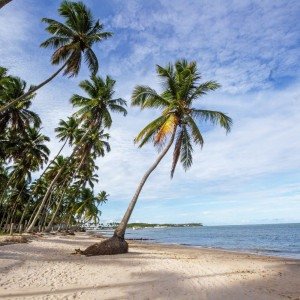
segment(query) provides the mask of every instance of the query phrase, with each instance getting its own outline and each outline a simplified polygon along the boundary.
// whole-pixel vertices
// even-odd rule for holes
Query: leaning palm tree
[[[173,176],[178,160],[182,163],[184,170],[191,168],[192,160],[193,144],[203,146],[204,140],[197,124],[202,121],[209,121],[222,127],[228,132],[231,130],[232,119],[222,112],[202,109],[197,107],[197,101],[208,92],[215,90],[221,86],[217,82],[211,81],[200,83],[201,76],[197,70],[196,62],[188,62],[185,60],[179,60],[174,65],[170,64],[166,67],[157,66],[157,74],[162,79],[163,92],[159,93],[148,86],[136,86],[132,95],[132,105],[140,107],[141,109],[150,108],[160,109],[162,112],[160,116],[148,124],[138,135],[135,139],[135,143],[139,143],[139,147],[151,142],[161,150],[160,154],[142,178],[123,218],[114,233],[113,237],[101,243],[90,246],[82,253],[88,255],[111,254],[123,253],[128,251],[128,246],[124,239],[126,228],[129,220],[144,184],[150,175],[155,169],[173,145],[173,160],[171,170],[171,179]]]
[[[45,85],[57,76],[60,72],[64,71],[63,75],[77,76],[80,70],[82,59],[86,62],[88,67],[92,74],[96,74],[98,69],[98,60],[91,47],[96,43],[100,42],[112,36],[112,33],[103,31],[104,26],[99,20],[95,21],[91,12],[85,5],[83,2],[74,2],[66,0],[61,3],[58,14],[64,19],[64,23],[48,18],[43,18],[42,21],[47,24],[46,31],[48,31],[52,36],[41,44],[41,47],[47,48],[50,47],[55,49],[50,62],[54,65],[61,64],[60,68],[46,80],[28,90],[26,94],[19,97],[15,98],[7,104],[0,107],[0,112],[4,111],[19,102]]]
[[[19,184],[24,187],[31,179],[31,173],[39,170],[48,160],[49,150],[44,143],[49,141],[48,137],[40,133],[40,129],[30,127],[26,129],[26,135],[19,138],[18,149],[14,155],[15,160],[14,171],[10,174],[9,185],[7,183],[7,189],[9,193],[10,183],[13,188]],[[1,196],[0,202],[2,202],[5,197],[5,193]],[[8,201],[11,199],[8,197]],[[23,189],[21,187],[21,192]]]
[[[77,120],[73,117],[68,117],[67,121],[61,120],[60,119],[59,125],[55,130],[57,133],[56,137],[59,138],[59,141],[64,141],[63,145],[62,146],[59,150],[55,157],[53,158],[49,164],[45,169],[40,177],[42,177],[48,169],[53,162],[57,159],[63,150],[67,143],[71,146],[78,135],[82,131],[78,128],[79,124]]]
[[[80,136],[73,149],[72,153],[68,159],[66,164],[60,169],[50,183],[35,217],[27,228],[27,232],[31,231],[35,225],[41,211],[50,195],[53,188],[62,175],[69,162],[81,156],[78,166],[79,170],[91,151],[93,151],[92,156],[99,156],[105,153],[96,148],[100,145],[104,149],[108,150],[106,143],[107,142],[99,140],[102,138],[106,139],[108,136],[101,130],[103,125],[108,127],[111,125],[111,121],[104,121],[107,120],[111,120],[110,111],[114,112],[121,113],[125,116],[127,112],[124,106],[126,106],[126,101],[122,99],[113,99],[115,81],[108,77],[104,80],[97,76],[93,76],[91,82],[87,81],[80,82],[80,86],[85,90],[89,97],[75,95],[70,99],[75,107],[81,107],[75,115],[82,124],[83,134],[77,134]],[[91,145],[90,149],[86,148]],[[90,86],[85,88],[82,86]]]
[[[116,81],[108,76],[104,79],[96,75],[92,75],[90,80],[86,80],[82,81],[79,85],[83,91],[87,94],[87,96],[83,96],[76,94],[72,95],[71,101],[74,107],[78,107],[79,109],[75,115],[83,122],[88,126],[100,128],[102,126],[110,128],[112,124],[112,118],[109,112],[122,113],[125,117],[127,113],[126,108],[126,101],[121,98],[114,98],[113,96],[115,92],[114,88]]]
[[[8,72],[7,68],[0,66],[0,87],[1,89],[1,84],[3,80],[3,79],[7,78],[7,70]]]
[[[41,213],[45,206],[53,190],[54,185],[60,181],[58,180],[62,178],[68,176],[68,170],[67,166],[66,166],[69,162],[68,158],[64,158],[63,156],[58,156],[51,166],[50,164],[48,171],[45,176],[46,178],[50,183],[44,195],[41,200],[37,205],[38,207],[36,212],[31,222],[28,222],[28,227],[26,228],[26,232],[30,232],[36,224],[39,218]]]
[[[19,103],[14,106],[9,108],[3,112],[0,112],[0,132],[4,132],[5,129],[8,129],[13,132],[20,133],[24,133],[26,128],[31,124],[37,127],[40,125],[41,121],[38,115],[30,110],[31,102],[35,95],[31,94],[24,98],[22,102]],[[26,82],[18,77],[9,76],[1,83],[0,100],[0,106],[5,105],[9,103],[10,99],[21,97],[25,95]]]
[[[0,0],[0,10],[2,8],[10,2],[13,0]]]

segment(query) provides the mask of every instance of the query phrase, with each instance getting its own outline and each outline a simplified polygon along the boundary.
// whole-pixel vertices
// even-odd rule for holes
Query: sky
[[[114,37],[94,47],[100,63],[99,76],[111,75],[117,82],[115,96],[128,100],[128,116],[113,115],[114,122],[110,131],[112,152],[97,160],[99,179],[94,191],[105,190],[110,196],[108,201],[102,208],[101,222],[119,221],[123,214],[143,174],[156,158],[158,152],[151,144],[139,149],[132,141],[142,128],[157,115],[159,111],[143,111],[130,107],[130,99],[133,88],[138,84],[148,85],[158,90],[162,89],[155,73],[155,64],[163,66],[182,58],[196,61],[204,81],[215,80],[222,85],[220,89],[200,99],[197,104],[199,108],[220,110],[228,114],[234,121],[231,133],[227,134],[221,128],[198,124],[202,130],[205,141],[203,149],[194,147],[192,168],[186,172],[178,165],[174,178],[170,180],[171,154],[167,155],[146,183],[131,219],[132,222],[172,223],[201,222],[205,225],[249,224],[300,222],[300,43],[300,2],[291,0],[248,1],[244,0],[225,1],[177,0],[171,2],[167,0],[86,0],[86,5],[91,8],[95,17],[103,22],[107,31],[113,31]],[[0,11],[0,65],[9,68],[11,74],[22,77],[30,84],[38,84],[57,69],[50,64],[51,50],[40,48],[39,44],[49,37],[40,19],[44,17],[59,19],[57,12],[60,1],[14,0]],[[53,158],[61,145],[55,137],[54,130],[60,119],[64,119],[74,112],[69,100],[72,94],[81,92],[78,83],[90,76],[84,65],[79,76],[75,78],[58,77],[39,91],[32,107],[43,119],[43,133],[50,137],[49,147]]]

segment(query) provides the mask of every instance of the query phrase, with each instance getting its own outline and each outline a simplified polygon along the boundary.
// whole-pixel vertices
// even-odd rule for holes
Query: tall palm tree
[[[31,102],[35,95],[32,94],[25,97],[23,101],[9,108],[3,112],[0,112],[0,132],[4,132],[5,129],[9,127],[10,130],[18,133],[22,132],[23,134],[25,130],[31,124],[37,127],[40,125],[41,121],[38,115],[28,109],[31,105]],[[6,105],[11,99],[20,97],[25,95],[26,86],[26,82],[18,77],[14,77],[10,76],[1,82],[0,101],[0,106]]]
[[[103,130],[98,131],[97,129],[93,129],[91,130],[87,128],[88,134],[84,134],[84,138],[80,139],[80,144],[83,144],[82,145],[78,150],[74,159],[79,161],[78,162],[78,171],[82,171],[81,170],[86,163],[89,168],[88,164],[90,164],[90,159],[95,159],[100,156],[104,157],[105,153],[110,151],[110,146],[108,142],[109,136],[110,135],[106,133],[105,134]]]
[[[42,165],[48,161],[49,150],[45,144],[45,142],[49,141],[49,138],[44,135],[40,133],[40,130],[36,128],[28,127],[26,131],[24,136],[20,136],[17,151],[13,154],[15,163],[13,167],[13,171],[10,175],[9,184],[6,185],[6,189],[1,197],[0,202],[4,202],[3,201],[11,184],[13,188],[19,185],[21,186],[21,192],[23,191],[24,187],[31,179],[31,173],[37,171],[44,166]],[[10,201],[10,197],[8,197],[6,201]]]
[[[3,79],[7,78],[7,70],[8,72],[7,68],[0,66],[0,88],[1,90],[1,85],[3,81]]]
[[[30,197],[24,209],[21,220],[22,221],[24,217],[27,212],[29,205],[36,191],[39,187],[38,183],[43,180],[43,178],[47,171],[58,158],[63,149],[69,141],[69,145],[73,145],[72,144],[79,130],[78,128],[78,124],[77,120],[73,117],[70,117],[66,120],[68,121],[60,120],[59,125],[55,130],[57,133],[57,137],[61,140],[59,141],[64,141],[64,143],[54,158],[49,162],[47,166],[43,171],[33,189],[32,189]],[[20,222],[21,225],[23,223],[21,222]]]
[[[76,94],[72,95],[71,101],[74,107],[78,107],[79,109],[76,113],[80,120],[89,126],[100,128],[102,126],[110,129],[112,122],[112,118],[109,112],[122,113],[125,117],[127,113],[126,106],[126,101],[120,98],[113,98],[115,92],[114,88],[116,81],[108,76],[104,79],[96,75],[92,75],[89,80],[82,81],[79,85],[83,91],[87,94],[87,97]]]
[[[73,210],[74,208],[74,214],[78,217],[76,218],[82,219],[86,222],[93,220],[96,224],[98,220],[99,222],[99,213],[100,215],[99,205],[106,202],[108,197],[107,192],[103,191],[94,196],[94,191],[88,188],[83,188],[80,194],[79,201],[74,205]]]
[[[196,122],[208,121],[219,125],[229,132],[231,127],[232,121],[230,117],[223,113],[218,111],[205,110],[194,106],[196,101],[208,92],[215,90],[221,86],[216,81],[211,81],[200,83],[201,76],[197,69],[196,62],[188,62],[185,60],[179,60],[174,65],[170,64],[166,67],[157,66],[157,73],[163,82],[164,91],[160,94],[153,89],[147,86],[136,86],[132,95],[132,106],[138,106],[142,109],[149,108],[158,108],[162,110],[162,114],[143,129],[135,139],[135,143],[139,143],[139,148],[151,141],[157,146],[165,146],[156,160],[143,177],[135,193],[123,218],[116,230],[114,234],[120,238],[124,238],[125,231],[129,220],[140,193],[146,181],[174,143],[173,156],[171,171],[172,178],[179,158],[185,170],[189,169],[192,164],[193,143],[202,147],[204,142],[202,135]]]
[[[64,143],[56,155],[49,163],[45,169],[43,171],[38,180],[38,181],[42,181],[44,176],[48,170],[52,165],[59,158],[62,151],[69,141],[69,145],[73,145],[72,144],[77,135],[80,130],[79,128],[78,130],[78,125],[79,125],[77,121],[74,117],[69,117],[67,121],[61,120],[60,119],[59,125],[55,130],[57,133],[57,137],[61,140],[59,141],[64,141]],[[39,186],[37,183],[32,191],[32,194],[28,202],[28,205],[26,205],[23,216],[27,211],[27,209],[31,200],[31,199],[35,193],[35,188],[36,190]]]
[[[63,175],[67,176],[67,168],[66,166],[69,161],[69,159],[64,157],[60,155],[61,156],[58,156],[54,162],[49,168],[48,172],[47,172],[45,177],[50,183],[44,195],[41,200],[38,204],[38,208],[31,222],[28,223],[28,227],[26,228],[26,232],[30,232],[36,224],[39,218],[41,213],[44,208],[46,203],[50,196],[54,186],[63,176]]]
[[[23,95],[14,99],[5,105],[1,105],[0,112],[4,111],[19,102],[45,85],[57,76],[60,72],[64,70],[64,75],[77,76],[80,70],[82,59],[86,62],[88,67],[92,74],[96,74],[98,69],[98,60],[91,47],[96,43],[103,41],[112,36],[112,33],[103,31],[104,26],[99,20],[95,21],[91,11],[87,8],[83,2],[74,2],[66,0],[61,2],[61,4],[58,10],[59,15],[64,19],[64,23],[48,18],[43,18],[42,21],[47,24],[46,31],[48,31],[52,36],[41,44],[41,47],[47,48],[50,47],[55,49],[50,62],[54,65],[62,65],[53,75],[38,85],[31,88]]]
[[[82,124],[83,134],[77,134],[80,136],[66,164],[60,169],[50,183],[35,217],[27,229],[29,233],[34,227],[40,213],[47,200],[50,195],[53,188],[56,183],[62,175],[64,169],[71,160],[81,157],[78,166],[79,171],[91,150],[95,156],[102,155],[101,146],[108,148],[103,139],[101,143],[101,136],[107,138],[101,128],[102,124],[109,126],[111,126],[111,120],[110,111],[114,112],[121,113],[125,116],[127,112],[124,106],[126,106],[126,101],[122,99],[113,99],[115,81],[107,76],[105,81],[98,76],[92,76],[91,81],[84,81],[79,84],[85,90],[89,97],[87,97],[76,95],[72,96],[71,100],[74,107],[81,107],[75,115]]]
[[[170,64],[166,67],[157,66],[156,72],[162,81],[163,91],[159,93],[148,86],[136,86],[132,95],[132,105],[140,107],[141,109],[150,108],[161,109],[161,115],[153,121],[148,124],[138,135],[134,140],[141,147],[147,143],[150,142],[162,149],[158,157],[144,175],[120,223],[116,229],[112,238],[101,243],[97,246],[93,245],[82,252],[87,255],[108,254],[124,253],[128,251],[128,246],[124,242],[124,237],[127,225],[141,191],[146,181],[172,146],[174,144],[173,153],[173,161],[171,169],[171,178],[173,176],[176,165],[179,159],[186,171],[192,164],[193,143],[202,147],[204,142],[203,138],[197,123],[203,121],[209,121],[222,127],[228,132],[231,127],[232,121],[230,117],[223,113],[218,111],[205,110],[197,107],[196,101],[200,100],[203,95],[220,87],[217,82],[211,81],[200,83],[201,76],[197,70],[196,62],[188,62],[185,60],[178,60],[174,65]]]
[[[67,143],[71,146],[78,135],[81,131],[78,127],[79,127],[79,125],[78,120],[77,120],[73,117],[68,117],[67,121],[61,120],[60,119],[59,125],[55,130],[57,133],[56,137],[59,138],[59,141],[64,141],[64,142],[62,146],[56,155],[49,164],[41,176],[42,177],[46,171],[47,171],[50,166],[60,155]]]
[[[13,0],[0,0],[0,10],[2,8],[7,4]]]

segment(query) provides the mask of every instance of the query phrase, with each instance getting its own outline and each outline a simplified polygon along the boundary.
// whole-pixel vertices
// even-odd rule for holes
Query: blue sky
[[[207,225],[294,222],[300,222],[300,56],[300,27],[299,23],[300,1],[221,1],[179,0],[175,1],[155,0],[143,1],[90,0],[84,1],[104,24],[106,29],[114,32],[114,37],[94,48],[100,60],[100,75],[109,74],[117,80],[116,95],[129,100],[133,87],[137,84],[147,84],[159,90],[160,86],[155,74],[155,64],[163,65],[181,58],[196,60],[204,80],[216,79],[223,87],[199,101],[199,107],[222,110],[230,115],[235,122],[232,131],[228,136],[220,129],[200,124],[206,141],[203,150],[194,148],[194,164],[188,172],[178,168],[172,181],[169,175],[171,156],[166,157],[147,183],[141,195],[131,220],[149,222],[202,222]],[[133,143],[133,137],[159,112],[153,111],[144,112],[129,107],[128,117],[114,116],[114,125],[110,132],[112,151],[104,158],[98,160],[100,182],[95,189],[106,190],[110,195],[109,201],[103,208],[102,221],[119,221],[143,173],[156,157],[157,153],[150,145],[140,150]],[[39,48],[39,44],[48,37],[40,21],[42,17],[58,18],[56,11],[60,1],[44,1],[36,0],[14,1],[0,11],[0,64],[9,68],[13,74],[20,76],[33,84],[39,82],[56,70],[49,63],[50,51]],[[73,112],[69,99],[72,94],[79,92],[78,83],[88,77],[88,71],[83,67],[79,77],[70,79],[59,77],[39,92],[32,108],[43,117],[43,132],[51,137],[49,146],[54,156],[60,145],[54,137],[54,129],[60,120]]]

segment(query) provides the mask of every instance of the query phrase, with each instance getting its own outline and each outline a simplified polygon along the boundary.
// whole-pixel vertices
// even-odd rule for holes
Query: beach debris
[[[0,246],[8,245],[12,244],[21,243],[26,243],[28,242],[28,238],[24,237],[26,236],[21,236],[17,235],[19,236],[6,236],[1,238],[0,241]]]

